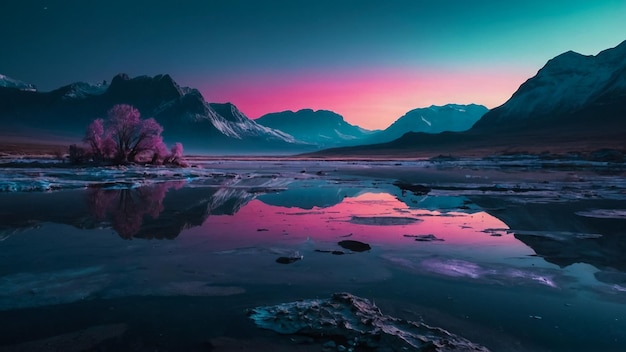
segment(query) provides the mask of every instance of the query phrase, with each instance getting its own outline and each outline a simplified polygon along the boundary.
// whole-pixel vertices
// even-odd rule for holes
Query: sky
[[[135,0],[1,0],[0,8],[0,73],[36,85],[40,91],[48,91],[76,81],[101,82],[123,72],[130,76],[170,74],[179,85],[198,88],[208,102],[232,102],[249,117],[256,118],[271,112],[306,108],[331,110],[343,115],[346,121],[370,129],[383,129],[411,109],[433,105],[478,103],[492,108],[503,104],[525,80],[533,76],[549,59],[569,49],[590,56],[626,40],[626,0],[527,0],[523,1],[449,0],[199,0]]]

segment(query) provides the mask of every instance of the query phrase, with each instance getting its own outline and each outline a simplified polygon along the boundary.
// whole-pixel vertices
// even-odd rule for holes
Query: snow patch
[[[13,88],[18,89],[23,91],[27,91],[36,92],[37,90],[35,86],[36,85],[26,83],[9,77],[4,75],[0,74],[0,87]]]

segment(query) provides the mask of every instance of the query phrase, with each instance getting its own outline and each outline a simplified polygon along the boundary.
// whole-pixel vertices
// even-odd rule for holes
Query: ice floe
[[[250,309],[249,316],[258,327],[274,331],[281,334],[292,334],[310,336],[328,342],[332,341],[337,346],[337,350],[355,350],[363,349],[381,351],[488,351],[488,349],[443,329],[420,323],[397,318],[383,314],[377,306],[368,300],[345,292],[333,294],[330,299],[312,299]]]

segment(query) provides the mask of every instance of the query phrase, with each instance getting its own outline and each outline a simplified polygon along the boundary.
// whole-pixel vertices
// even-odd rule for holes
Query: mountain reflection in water
[[[415,236],[433,235],[449,244],[456,244],[484,246],[494,244],[522,247],[511,235],[506,235],[507,226],[496,218],[484,212],[449,212],[413,209],[392,194],[375,190],[336,189],[331,191],[315,193],[315,199],[306,199],[315,189],[294,187],[285,192],[257,193],[245,188],[229,187],[185,187],[184,180],[128,189],[93,188],[86,191],[87,206],[96,225],[109,226],[123,238],[162,239],[174,239],[185,229],[202,226],[209,235],[218,237],[225,241],[244,241],[259,237],[259,230],[269,230],[269,234],[262,234],[269,240],[273,234],[290,235],[292,239],[321,241],[331,243],[342,236],[352,236],[384,245],[405,245],[416,240]],[[265,204],[265,199],[280,205]],[[298,202],[306,204],[306,208],[300,208]]]
[[[48,309],[59,309],[69,326],[85,320],[71,318],[71,313],[95,311],[91,317],[107,317],[112,306],[120,313],[115,322],[128,321],[133,326],[145,326],[155,313],[175,345],[179,326],[199,325],[192,339],[203,340],[207,333],[219,337],[224,320],[239,330],[247,308],[346,291],[370,298],[401,311],[410,306],[438,326],[460,323],[462,335],[480,339],[478,327],[503,332],[524,343],[527,350],[534,350],[532,343],[543,338],[550,350],[593,349],[591,345],[608,347],[626,331],[623,317],[626,287],[625,269],[621,186],[597,188],[603,197],[578,197],[579,189],[590,188],[578,183],[534,183],[509,193],[510,185],[486,186],[470,182],[447,185],[438,180],[425,184],[424,192],[406,191],[390,181],[368,178],[297,174],[217,174],[202,178],[160,182],[138,187],[110,184],[51,192],[0,194],[0,232],[1,246],[0,315],[13,323],[0,338],[0,346],[29,340],[25,332],[33,318],[25,310],[41,315]],[[50,320],[42,337],[57,335],[57,321]],[[111,322],[104,318],[95,318],[94,325]],[[213,323],[200,323],[211,316]],[[175,316],[180,322],[168,323]],[[595,336],[588,343],[585,336]]]

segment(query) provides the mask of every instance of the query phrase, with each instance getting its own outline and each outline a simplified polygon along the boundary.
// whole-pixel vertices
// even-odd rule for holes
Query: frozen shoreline
[[[188,158],[192,167],[183,168],[159,166],[130,165],[126,166],[75,166],[47,158],[12,158],[0,163],[0,192],[19,192],[48,191],[94,187],[115,188],[133,188],[160,182],[206,180],[227,176],[248,178],[262,175],[286,178],[321,177],[329,175],[351,175],[372,176],[414,182],[431,181],[440,182],[444,180],[460,184],[488,184],[496,172],[498,182],[523,184],[528,178],[537,182],[553,180],[555,174],[575,172],[587,175],[599,174],[626,175],[626,164],[603,161],[591,161],[576,159],[548,160],[532,156],[482,158],[437,158],[426,160],[325,160],[286,158],[255,158],[251,157],[224,159],[209,157]]]

